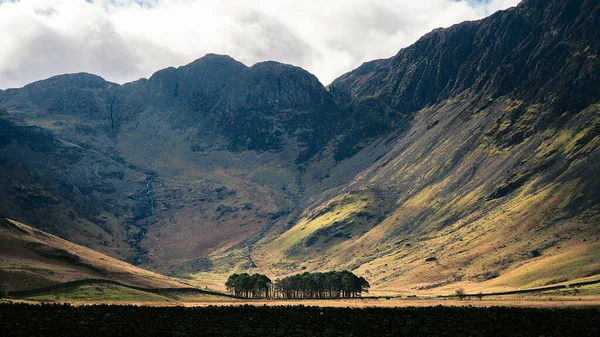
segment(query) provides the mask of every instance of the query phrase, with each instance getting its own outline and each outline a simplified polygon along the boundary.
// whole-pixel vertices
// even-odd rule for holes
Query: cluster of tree
[[[232,293],[234,296],[245,297],[264,297],[268,298],[271,296],[272,288],[272,282],[266,275],[260,274],[251,274],[244,273],[240,274],[234,274],[230,276],[225,284],[228,291]]]
[[[286,298],[327,298],[360,297],[362,292],[367,292],[370,286],[367,280],[362,277],[359,277],[349,271],[333,271],[329,272],[323,272],[298,274],[279,279],[274,284],[266,275],[258,274],[250,275],[246,273],[240,274],[234,274],[230,276],[226,283],[227,288],[234,296],[247,297]]]
[[[368,282],[365,278],[357,276],[349,271],[346,270],[342,271],[337,271],[310,273],[306,272],[302,274],[293,275],[276,281],[274,286],[276,295],[286,298],[327,298],[350,297],[360,297],[362,292],[367,292],[370,286]]]

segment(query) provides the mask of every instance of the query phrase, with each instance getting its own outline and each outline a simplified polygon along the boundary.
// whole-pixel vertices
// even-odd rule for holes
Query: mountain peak
[[[191,68],[208,66],[219,67],[228,67],[243,68],[247,68],[244,64],[227,55],[209,53],[193,61],[188,64],[179,68]]]
[[[25,86],[24,88],[57,86],[58,87],[64,86],[71,87],[97,89],[103,88],[107,86],[118,85],[107,81],[105,79],[97,75],[84,72],[79,72],[77,73],[72,73],[53,76],[47,79],[34,82]]]
[[[249,68],[254,69],[262,69],[260,68],[269,69],[289,69],[296,68],[303,69],[292,65],[279,62],[278,61],[268,60],[269,61],[264,61],[258,62],[254,64]]]

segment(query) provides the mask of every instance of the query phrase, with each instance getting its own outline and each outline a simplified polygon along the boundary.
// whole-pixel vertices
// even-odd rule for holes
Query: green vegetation
[[[234,296],[245,297],[269,297],[272,292],[271,290],[272,286],[272,282],[266,275],[260,274],[256,274],[250,275],[246,273],[236,274],[231,275],[225,284],[228,291],[231,291]]]
[[[122,286],[110,284],[91,284],[87,285],[83,285],[71,286],[64,288],[49,291],[45,293],[26,296],[24,299],[39,301],[118,301],[128,302],[164,301],[170,301],[171,299],[166,297],[151,293]]]
[[[571,286],[564,288],[545,291],[530,294],[530,296],[544,297],[553,296],[577,297],[590,296],[596,296],[600,295],[600,283],[599,283],[580,286],[575,287]]]
[[[310,246],[314,244],[314,240],[318,240],[321,235],[325,236],[322,230],[335,227],[337,225],[342,225],[347,232],[350,228],[348,226],[357,227],[353,222],[358,220],[360,214],[366,214],[366,210],[369,206],[368,199],[363,197],[364,192],[342,196],[333,200],[323,207],[312,214],[302,219],[292,228],[267,245],[271,251],[282,252],[287,251],[304,240],[305,244],[300,246]],[[332,230],[332,235],[335,235],[336,230]]]
[[[339,272],[334,271],[322,273],[321,272],[313,273],[306,272],[302,274],[298,274],[279,279],[273,284],[271,280],[265,275],[261,274],[256,274],[250,275],[246,273],[231,275],[225,284],[228,290],[235,296],[257,298],[255,297],[276,298],[337,298],[360,297],[362,292],[367,292],[370,286],[368,282],[365,278],[356,276],[351,272],[346,270]]]
[[[277,280],[275,284],[275,294],[285,298],[329,298],[352,297],[359,297],[363,291],[367,292],[370,286],[367,280],[362,277],[358,277],[349,271],[345,270],[340,272],[333,271],[322,273],[312,273],[307,272],[287,277],[281,280]]]

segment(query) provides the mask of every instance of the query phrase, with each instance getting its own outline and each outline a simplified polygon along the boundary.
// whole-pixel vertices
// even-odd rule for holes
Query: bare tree
[[[465,291],[464,288],[457,288],[455,292],[456,294],[461,300],[464,299],[465,295]]]

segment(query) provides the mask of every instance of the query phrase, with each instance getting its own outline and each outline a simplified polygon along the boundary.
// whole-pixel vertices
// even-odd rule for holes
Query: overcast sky
[[[462,21],[482,18],[498,10],[516,5],[520,0],[266,0],[258,1],[236,0],[0,0],[0,88],[19,87],[31,82],[58,74],[78,72],[87,72],[97,74],[111,81],[122,83],[149,76],[154,72],[165,67],[184,65],[208,53],[227,54],[248,65],[268,59],[301,66],[317,76],[324,85],[328,84],[335,78],[369,60],[390,57],[434,28],[445,27]]]

